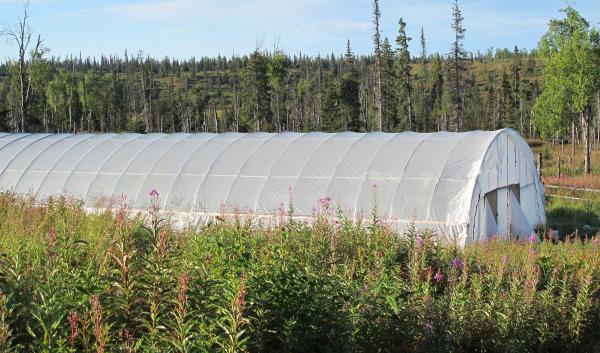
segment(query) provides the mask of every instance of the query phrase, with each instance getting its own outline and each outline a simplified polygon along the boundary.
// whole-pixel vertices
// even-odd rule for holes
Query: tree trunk
[[[589,175],[591,172],[591,149],[590,136],[591,114],[591,109],[588,107],[583,114],[582,119],[583,124],[584,122],[583,131],[583,137],[585,152],[584,150],[585,168],[585,173]]]
[[[576,134],[575,123],[576,122],[572,121],[571,132],[571,155],[570,162],[571,168],[573,163],[575,156],[575,152]]]

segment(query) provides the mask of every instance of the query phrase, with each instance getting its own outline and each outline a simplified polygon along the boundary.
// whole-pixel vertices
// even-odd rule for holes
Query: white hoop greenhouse
[[[431,228],[443,240],[463,244],[488,239],[492,234],[503,238],[531,235],[534,227],[545,223],[542,186],[538,178],[530,147],[514,130],[506,129],[494,132],[438,133],[425,134],[406,132],[396,134],[380,133],[304,133],[147,134],[0,134],[0,190],[29,193],[42,201],[53,195],[66,195],[81,199],[90,207],[95,207],[99,198],[125,195],[132,208],[142,210],[150,206],[149,190],[156,189],[160,194],[163,209],[191,222],[202,223],[210,221],[224,209],[230,210],[235,206],[242,212],[251,212],[258,219],[274,219],[282,204],[286,205],[291,195],[296,216],[311,219],[318,199],[330,197],[334,205],[353,217],[368,218],[376,200],[379,213],[393,228],[403,232],[412,222],[419,228]]]

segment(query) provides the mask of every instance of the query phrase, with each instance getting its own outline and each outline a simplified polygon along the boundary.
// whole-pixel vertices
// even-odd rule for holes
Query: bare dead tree
[[[29,71],[29,67],[42,57],[46,49],[42,47],[43,42],[39,33],[33,49],[29,53],[29,60],[26,58],[31,44],[33,33],[29,25],[29,0],[23,1],[23,14],[18,23],[12,26],[6,26],[0,31],[0,35],[7,36],[15,43],[18,48],[18,65],[19,95],[18,126],[13,127],[17,131],[24,132],[26,128],[29,101],[31,94],[31,76]]]

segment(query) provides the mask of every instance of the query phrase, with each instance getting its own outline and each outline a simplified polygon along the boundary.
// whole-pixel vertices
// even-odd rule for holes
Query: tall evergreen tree
[[[422,26],[420,34],[421,54],[421,60],[423,76],[422,92],[423,98],[423,131],[428,133],[429,129],[429,115],[430,109],[429,105],[428,82],[429,75],[427,57],[426,41],[424,31]]]
[[[456,96],[453,84],[454,80],[453,76],[454,72],[451,68],[446,67],[443,71],[443,79],[441,100],[440,104],[442,119],[442,128],[445,132],[450,130],[451,120],[453,115],[456,111],[456,105],[455,100]]]
[[[442,107],[443,95],[445,83],[444,79],[445,75],[445,71],[440,55],[436,54],[433,59],[431,67],[431,87],[429,91],[429,96],[431,101],[432,111],[435,117],[437,117],[436,128],[438,131],[444,129],[442,122],[443,122],[443,115],[444,113]]]
[[[400,121],[406,121],[407,130],[417,131],[418,130],[415,117],[412,110],[411,91],[411,75],[410,54],[408,44],[411,38],[407,36],[405,29],[407,24],[400,17],[399,24],[399,31],[396,38],[397,52],[397,59],[398,95],[398,112]]]
[[[268,64],[268,69],[267,73],[270,90],[273,103],[272,111],[274,112],[274,127],[276,131],[282,131],[282,125],[284,125],[282,121],[281,114],[284,107],[281,101],[284,99],[285,89],[287,81],[290,62],[289,58],[281,52],[279,51],[273,55]]]
[[[406,121],[398,119],[398,83],[397,71],[395,66],[396,56],[387,37],[385,37],[382,45],[381,66],[381,84],[383,131],[397,131],[406,128]]]
[[[355,66],[355,58],[351,48],[350,42],[348,39],[344,63],[344,70],[341,87],[341,94],[342,114],[348,122],[347,128],[348,130],[358,132],[363,131],[360,116],[360,108],[359,93],[360,87],[359,78],[359,74]]]
[[[338,77],[337,67],[334,66],[330,72],[324,94],[322,109],[321,126],[321,130],[328,132],[334,132],[347,129],[342,103],[341,89]]]
[[[260,50],[256,49],[249,59],[248,66],[242,71],[242,100],[240,120],[240,130],[245,131],[269,131],[271,127],[270,125],[271,119],[270,98],[268,86],[267,67],[267,59]]]
[[[453,22],[451,27],[454,31],[454,40],[450,54],[451,58],[452,78],[451,80],[450,91],[453,108],[453,114],[454,118],[453,124],[456,131],[462,131],[463,107],[463,73],[465,70],[464,60],[466,59],[466,52],[463,45],[465,34],[465,30],[463,26],[463,22],[464,18],[460,9],[458,0],[455,0],[453,6]]]

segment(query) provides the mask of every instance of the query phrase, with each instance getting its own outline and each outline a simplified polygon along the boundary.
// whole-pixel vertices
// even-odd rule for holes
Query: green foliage
[[[269,82],[269,77],[267,73],[268,66],[267,59],[261,51],[257,49],[250,57],[248,65],[242,73],[242,98],[240,122],[242,131],[268,131],[271,127],[271,118],[270,99],[268,86]],[[276,77],[278,83],[280,78],[276,75],[271,74],[271,78]],[[274,65],[279,68],[270,72],[278,72],[281,65]]]
[[[398,79],[397,85],[397,89],[399,122],[404,122],[404,126],[409,130],[416,131],[417,129],[412,110],[411,93],[411,59],[408,45],[411,39],[406,33],[406,24],[402,18],[399,21],[399,31],[396,38],[397,52],[396,70]]]
[[[197,231],[177,231],[160,217],[156,192],[146,217],[129,215],[127,206],[87,215],[79,202],[53,198],[43,205],[8,193],[0,197],[0,351],[71,352],[147,351],[200,352],[340,352],[555,351],[589,351],[598,341],[600,298],[600,241],[531,244],[491,242],[459,249],[438,244],[434,234],[411,227],[405,235],[394,234],[373,212],[372,224],[359,226],[340,213],[334,218],[327,202],[319,211],[312,227],[293,221],[293,214],[286,215],[278,228],[256,227],[240,218],[222,219]]]
[[[544,136],[552,136],[557,133],[564,133],[573,121],[577,119],[580,114],[586,113],[590,110],[600,86],[600,35],[596,28],[591,28],[588,22],[572,7],[568,7],[563,10],[566,17],[559,20],[555,19],[550,21],[548,32],[544,34],[539,45],[539,52],[547,61],[545,72],[545,88],[533,107],[533,120]]]
[[[347,121],[347,130],[358,132],[363,131],[363,124],[361,120],[360,113],[361,106],[359,98],[360,92],[360,86],[359,73],[355,65],[355,58],[350,45],[350,41],[348,41],[344,64],[344,71],[340,90],[340,94],[342,115],[346,117]]]
[[[332,71],[329,76],[328,84],[324,93],[322,109],[322,126],[324,131],[333,132],[345,129],[345,125],[344,112],[342,108],[341,101],[342,100],[340,83],[337,78],[337,71]]]
[[[182,60],[170,58],[156,59],[142,54],[94,58],[72,57],[37,60],[28,70],[32,79],[31,93],[27,105],[26,128],[31,132],[136,132],[149,133],[255,131],[371,131],[378,128],[373,69],[375,64],[373,56],[367,55],[322,56],[290,55],[277,50],[271,53],[260,50],[249,55]],[[454,126],[457,97],[464,98],[463,129],[486,129],[502,126],[504,119],[525,135],[538,135],[530,123],[532,102],[538,94],[544,62],[533,53],[503,49],[463,57],[461,62],[460,95],[456,95],[450,55],[423,55],[420,60],[410,59],[408,52],[382,37],[379,52],[382,92],[383,130],[396,132],[411,128],[429,132]],[[16,62],[0,63],[0,131],[16,131],[20,129],[20,86]],[[503,69],[507,72],[507,85],[500,81]],[[339,105],[328,110],[325,99]],[[446,101],[442,98],[443,86],[447,89]],[[498,106],[498,96],[508,97]]]

